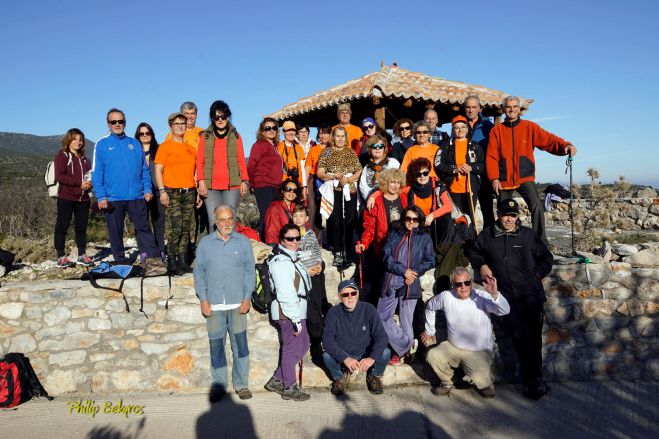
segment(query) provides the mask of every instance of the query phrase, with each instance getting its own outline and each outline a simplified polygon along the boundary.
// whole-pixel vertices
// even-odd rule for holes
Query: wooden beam
[[[386,129],[385,121],[385,117],[386,107],[381,107],[375,108],[375,120],[379,127],[384,130]]]
[[[373,97],[372,100],[373,105],[380,105],[381,101],[379,97]]]
[[[427,103],[425,106],[426,109],[435,109],[435,103],[433,102],[429,102],[431,103]]]
[[[411,98],[410,98],[406,100],[403,105],[407,108],[411,108],[413,106],[413,102]]]

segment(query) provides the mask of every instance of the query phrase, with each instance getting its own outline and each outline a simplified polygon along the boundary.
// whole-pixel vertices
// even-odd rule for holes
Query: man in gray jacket
[[[194,272],[195,290],[201,304],[201,312],[206,318],[210,347],[212,385],[210,393],[211,402],[219,401],[226,394],[227,380],[227,364],[225,350],[225,337],[228,331],[233,356],[232,383],[240,399],[250,399],[252,395],[248,388],[249,368],[249,353],[247,341],[247,313],[250,309],[251,295],[255,288],[255,265],[251,245],[248,239],[234,230],[235,214],[232,207],[227,205],[219,205],[214,212],[215,224],[218,230],[202,239],[197,250]]]

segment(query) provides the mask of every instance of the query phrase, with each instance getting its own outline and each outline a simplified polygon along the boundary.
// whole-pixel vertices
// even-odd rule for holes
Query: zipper
[[[512,122],[511,125],[511,129],[512,145],[511,152],[512,150],[512,155],[511,159],[512,163],[511,175],[511,179],[510,181],[513,186],[516,184],[514,173],[515,171],[515,151],[514,136],[514,132],[515,126]]]
[[[513,290],[513,285],[510,274],[510,270],[509,265],[507,260],[508,240],[508,235],[506,232],[504,235],[504,262],[506,266],[506,271],[508,279],[508,280],[511,290]]]

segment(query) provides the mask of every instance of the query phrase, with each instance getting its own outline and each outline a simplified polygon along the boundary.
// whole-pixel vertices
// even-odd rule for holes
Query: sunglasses
[[[430,173],[430,171],[421,171],[423,172],[419,172],[415,175],[417,175],[417,177],[425,177],[429,175]]]
[[[407,131],[412,129],[411,126],[401,126],[399,127],[401,131]]]
[[[298,236],[293,237],[285,236],[284,239],[289,242],[298,241],[298,242],[301,241],[301,236],[298,235]]]
[[[369,147],[372,149],[378,150],[380,149],[384,149],[385,147],[385,145],[381,143],[377,144],[374,144]]]
[[[340,297],[343,298],[354,297],[358,295],[358,292],[353,290],[353,291],[342,293],[340,293]]]
[[[416,131],[416,135],[425,135],[429,133],[429,131],[425,130],[423,131]]]
[[[283,131],[285,132],[296,132],[296,129],[292,128],[294,129],[287,129]]]
[[[217,114],[213,116],[213,120],[215,121],[224,120],[228,120],[228,119],[230,116],[231,115]]]
[[[417,217],[413,217],[407,216],[404,218],[406,222],[417,223],[419,223],[419,218]]]
[[[454,282],[453,285],[456,288],[467,287],[471,286],[472,281],[470,280],[466,280],[468,281],[458,282]]]
[[[113,126],[118,124],[121,125],[125,125],[125,119],[122,119],[118,120],[109,120],[108,123]]]
[[[139,132],[139,135],[142,136],[150,136],[153,135],[149,132]]]
[[[297,187],[285,187],[283,190],[283,192],[287,192],[290,193],[295,192],[297,191]]]
[[[368,125],[364,125],[363,128],[364,130],[368,130],[372,128],[374,128],[375,125],[371,124],[366,124]]]
[[[277,126],[265,126],[263,129],[264,132],[275,131],[279,130]]]

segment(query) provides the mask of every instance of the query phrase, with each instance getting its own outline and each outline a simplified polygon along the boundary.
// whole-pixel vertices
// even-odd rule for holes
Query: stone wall
[[[129,279],[124,287],[131,308],[127,313],[121,294],[92,288],[89,283],[80,281],[9,282],[0,288],[0,352],[23,352],[28,355],[47,390],[54,395],[70,392],[184,391],[205,391],[209,383],[209,349],[206,329],[193,288],[192,276],[173,278],[172,295],[166,311],[167,278],[151,278],[144,281],[144,314],[139,312],[139,279]],[[557,265],[546,283],[548,295],[545,355],[546,376],[550,379],[613,378],[659,380],[658,334],[657,315],[659,299],[659,251],[647,249],[626,257],[627,261],[588,265],[590,284],[583,265]],[[261,388],[276,366],[278,350],[277,332],[264,316],[252,311],[248,314],[252,388]],[[422,366],[389,367],[384,381],[386,385],[421,382],[425,371]],[[501,351],[496,360],[496,373],[500,380],[515,380],[508,340],[497,331]],[[323,371],[306,358],[304,372],[304,386],[326,387],[330,384]],[[331,268],[327,273],[328,295],[334,300],[339,274]],[[432,291],[432,272],[421,279],[425,290]],[[101,283],[117,285],[117,281],[106,280]]]
[[[630,199],[619,199],[614,202],[614,206],[608,213],[608,219],[615,228],[622,230],[655,230],[659,229],[659,198],[632,198]],[[546,212],[545,217],[547,224],[570,226],[568,201],[557,202],[552,204],[552,211]],[[574,210],[589,207],[582,201],[578,200],[574,202]]]

